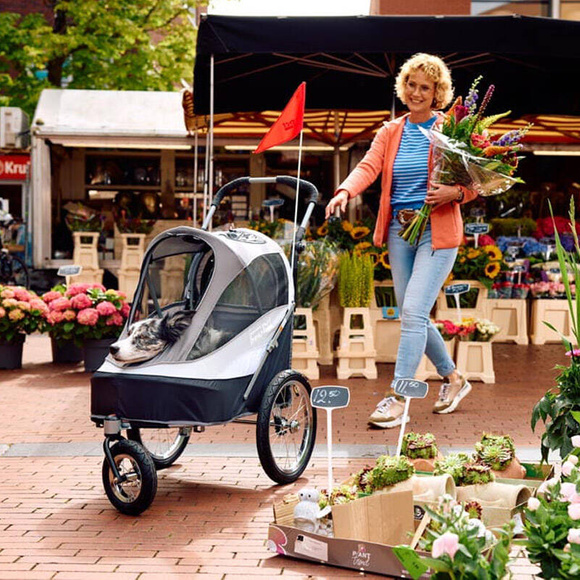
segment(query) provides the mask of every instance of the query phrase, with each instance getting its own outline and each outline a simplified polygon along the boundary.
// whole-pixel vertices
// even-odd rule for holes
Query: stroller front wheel
[[[260,460],[266,474],[274,481],[281,484],[291,483],[298,479],[308,465],[315,444],[316,430],[316,410],[312,408],[310,400],[310,386],[308,380],[301,374],[291,369],[277,374],[266,388],[258,414],[257,425],[257,449]]]
[[[152,459],[144,448],[136,442],[122,439],[111,447],[110,452],[120,476],[116,477],[107,458],[104,459],[102,469],[102,478],[105,491],[110,502],[120,512],[127,515],[139,515],[149,507],[153,501],[157,488],[157,474]]]

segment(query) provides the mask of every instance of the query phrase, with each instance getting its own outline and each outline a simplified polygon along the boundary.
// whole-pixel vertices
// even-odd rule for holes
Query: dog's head
[[[124,338],[119,340],[110,346],[110,353],[114,360],[123,364],[128,364],[145,361],[151,359],[160,353],[168,346],[176,342],[191,322],[194,311],[179,311],[170,314],[166,314],[161,318],[150,318],[133,323],[128,330],[128,335]]]

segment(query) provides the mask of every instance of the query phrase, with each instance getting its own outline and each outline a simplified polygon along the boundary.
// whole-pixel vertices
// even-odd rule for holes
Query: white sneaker
[[[381,400],[374,411],[370,416],[368,422],[373,425],[382,428],[392,428],[401,425],[404,412],[405,404],[397,399],[395,396],[390,396]],[[409,416],[408,415],[405,422],[409,422]]]
[[[463,376],[459,375],[460,379],[452,383],[445,380],[441,386],[438,401],[434,404],[433,412],[439,414],[447,414],[453,412],[457,407],[461,400],[471,392],[472,386]]]

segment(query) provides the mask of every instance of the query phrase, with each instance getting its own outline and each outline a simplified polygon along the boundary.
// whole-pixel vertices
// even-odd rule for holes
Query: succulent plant
[[[372,493],[372,488],[370,480],[370,475],[372,472],[373,468],[366,466],[355,474],[353,474],[351,481],[358,491],[365,494]]]
[[[476,443],[475,448],[476,453],[475,456],[477,461],[482,464],[487,465],[492,469],[498,471],[505,470],[511,463],[515,456],[515,447],[512,439],[509,435],[503,436],[498,436],[484,433],[480,442]]]
[[[439,475],[450,474],[456,485],[460,485],[465,476],[465,467],[470,460],[467,454],[463,453],[451,453],[441,460],[436,460],[433,475]]]
[[[332,489],[330,496],[330,501],[329,499],[327,490],[323,490],[320,495],[319,502],[319,508],[322,509],[329,505],[338,505],[347,503],[357,498],[357,490],[354,486],[343,484]]]
[[[474,500],[466,502],[463,509],[467,512],[470,518],[474,518],[481,519],[483,511],[481,504]]]
[[[377,491],[408,479],[413,475],[415,470],[413,466],[409,461],[407,457],[403,456],[395,457],[384,455],[378,458],[375,467],[371,470],[367,476],[369,485],[371,491]]]
[[[481,464],[470,461],[469,463],[465,465],[465,475],[462,483],[458,485],[468,485],[485,484],[494,481],[495,477],[488,465]]]
[[[421,434],[412,432],[408,432],[404,437],[402,447],[402,454],[411,459],[432,459],[437,456],[438,450],[436,443],[435,436],[430,433]]]

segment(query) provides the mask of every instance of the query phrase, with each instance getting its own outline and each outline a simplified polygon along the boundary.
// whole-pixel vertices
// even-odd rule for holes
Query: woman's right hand
[[[343,214],[346,210],[346,209],[349,198],[349,194],[346,190],[342,189],[332,198],[326,207],[325,216],[325,220],[334,215],[333,214],[338,206]]]

